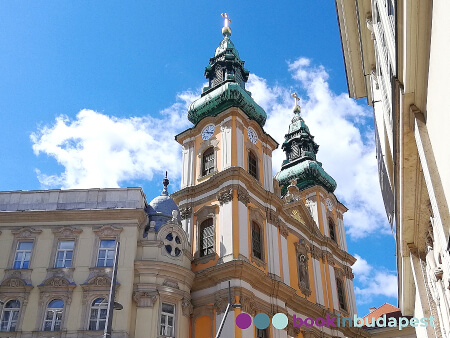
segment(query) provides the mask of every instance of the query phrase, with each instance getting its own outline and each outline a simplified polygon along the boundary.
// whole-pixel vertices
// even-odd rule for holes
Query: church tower
[[[232,41],[228,15],[224,14],[225,24],[222,30],[223,38],[205,69],[205,76],[209,81],[202,94],[188,109],[188,119],[195,125],[175,137],[183,150],[181,190],[170,195],[179,208],[182,227],[186,233],[192,249],[192,270],[195,274],[191,295],[193,309],[190,337],[197,338],[215,337],[228,303],[228,280],[231,285],[232,301],[242,306],[229,311],[221,336],[222,338],[271,337],[317,337],[321,334],[327,337],[346,335],[356,337],[361,333],[354,328],[294,327],[293,318],[316,318],[336,315],[351,316],[356,312],[354,301],[351,267],[355,259],[345,251],[345,238],[342,216],[346,209],[333,195],[336,184],[315,159],[318,148],[300,114],[298,105],[282,149],[287,153],[287,159],[275,180],[272,175],[272,154],[279,144],[263,130],[267,114],[254,100],[245,87],[249,74]],[[264,313],[271,317],[278,312],[288,316],[288,325],[283,329],[275,329],[271,324],[266,328],[258,328],[253,321],[249,328],[241,330],[234,322],[240,313],[249,314],[253,319],[257,313]]]

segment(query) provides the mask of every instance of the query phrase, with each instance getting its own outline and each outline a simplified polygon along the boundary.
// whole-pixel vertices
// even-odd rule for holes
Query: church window
[[[215,159],[214,148],[210,147],[203,153],[202,170],[202,176],[205,176],[209,174],[213,173],[215,166]]]
[[[333,241],[337,242],[336,235],[335,226],[333,222],[334,221],[329,220],[329,233],[330,237]]]
[[[209,218],[207,219],[201,223],[200,228],[200,257],[206,256],[214,253],[214,226],[213,219]]]
[[[258,179],[258,176],[257,171],[258,173],[257,159],[253,152],[251,151],[250,150],[248,157],[248,172],[256,179]]]
[[[255,222],[252,222],[252,252],[253,256],[257,258],[262,260],[262,234],[260,226]]]
[[[345,297],[345,293],[343,283],[341,279],[337,278],[336,277],[336,282],[337,290],[339,305],[341,309],[347,311],[346,301]]]
[[[17,300],[9,300],[4,306],[1,321],[0,331],[5,332],[12,332],[16,331],[16,328],[19,315],[20,307],[20,302]]]

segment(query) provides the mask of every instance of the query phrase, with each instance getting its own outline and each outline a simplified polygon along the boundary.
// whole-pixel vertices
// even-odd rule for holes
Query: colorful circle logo
[[[271,321],[268,315],[264,313],[257,313],[254,318],[254,326],[258,329],[265,329],[269,326]],[[272,324],[274,328],[282,330],[288,325],[288,317],[283,313],[278,313],[273,316],[272,320]],[[252,318],[249,314],[245,313],[240,313],[242,314],[237,315],[235,321],[238,328],[242,329],[246,329],[250,327],[252,323]]]

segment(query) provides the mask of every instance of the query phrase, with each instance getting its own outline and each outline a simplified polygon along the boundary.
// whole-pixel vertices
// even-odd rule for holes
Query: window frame
[[[210,175],[214,173],[216,170],[217,165],[215,164],[217,163],[216,152],[214,146],[209,146],[211,147],[208,147],[202,152],[201,159],[200,177],[205,177]],[[212,160],[212,166],[211,166],[207,169],[205,169],[206,162],[205,159],[206,156],[211,156]]]
[[[16,332],[20,323],[20,317],[21,313],[22,303],[19,299],[10,299],[4,303],[1,314],[0,319],[0,332]],[[4,321],[5,312],[10,312],[8,320],[7,329],[8,330],[2,330],[2,326]],[[15,323],[14,330],[11,330],[11,325],[13,321],[12,318],[11,312],[16,312],[17,314],[15,321]],[[14,301],[16,301],[19,303],[19,307],[13,307],[9,308],[8,309],[7,304]]]
[[[337,245],[338,243],[337,239],[336,226],[333,220],[332,219],[328,219],[328,230],[330,239],[334,241]],[[333,233],[333,237],[332,235]]]
[[[45,310],[44,317],[42,325],[42,331],[49,332],[57,332],[62,330],[63,326],[65,307],[66,304],[63,299],[55,298],[53,298],[53,299],[49,301],[47,305]],[[49,312],[50,312],[54,313],[52,314],[51,325],[50,330],[46,330],[46,323],[50,321],[46,318]],[[64,304],[61,308],[59,307],[55,307],[49,308],[50,304],[55,301],[60,301]],[[59,321],[59,327],[56,331],[55,326],[57,322],[57,315],[56,310],[60,310],[60,315],[61,317]]]
[[[88,324],[87,331],[103,331],[106,325],[106,319],[108,306],[108,302],[107,302],[105,297],[103,297],[99,296],[99,297],[92,298],[94,299],[90,302],[90,305],[88,315]],[[96,309],[98,310],[95,320],[95,329],[91,329],[92,314],[93,313],[91,312]],[[104,319],[100,318],[102,313],[101,311],[102,309],[106,311]],[[104,325],[103,328],[99,328],[100,321],[104,321]],[[98,305],[93,303],[100,298],[101,300],[98,304]]]
[[[53,267],[56,269],[67,268],[71,268],[73,267],[73,263],[75,247],[76,242],[75,239],[58,239],[56,246],[56,250],[54,259],[54,263]],[[71,250],[62,249],[62,250],[59,249],[59,244],[62,242],[69,242],[70,240],[73,244],[73,246]],[[62,260],[64,266],[60,266],[60,267],[57,266],[58,258],[58,254],[61,250],[62,251],[64,252],[64,256]],[[72,251],[72,256],[70,259],[70,266],[65,266],[66,259],[66,255],[68,251]]]
[[[99,241],[97,249],[97,257],[95,267],[100,268],[112,268],[114,263],[115,248],[117,241],[117,239],[105,238],[100,238]],[[108,247],[104,248],[101,247],[103,241],[113,241],[115,245],[111,248]],[[103,251],[104,249],[105,253],[105,257],[103,258],[104,262],[105,265],[99,265],[100,255],[101,250]],[[108,261],[108,260],[112,260],[111,265],[106,265]],[[112,258],[109,259],[108,256],[109,253],[112,253]]]
[[[259,181],[259,159],[258,157],[253,150],[248,150],[247,163],[247,170],[250,175],[254,178]],[[251,170],[251,158],[254,159],[254,166],[253,164],[255,172],[254,171],[254,175]]]
[[[26,269],[30,269],[31,260],[34,247],[34,241],[32,240],[23,240],[19,239],[16,244],[16,248],[14,254],[14,258],[13,262],[12,269],[19,270]],[[19,249],[19,245],[23,243],[31,243],[31,248],[28,250],[23,250]],[[19,260],[17,260],[17,256],[20,252],[24,258],[26,253],[29,253],[29,259],[27,260],[23,259]],[[17,261],[20,261],[20,267],[15,266]],[[28,262],[27,267],[23,267],[25,262]]]
[[[345,287],[342,279],[337,277],[336,278],[336,287],[338,302],[339,304],[339,308],[344,311],[347,312],[347,301],[345,291]],[[344,306],[342,306],[343,303]],[[342,300],[342,304],[341,303]]]
[[[262,261],[263,261],[264,253],[263,255],[264,250],[263,245],[263,233],[262,228],[256,221],[252,221],[251,224],[251,244],[252,256]],[[259,258],[255,253],[255,242],[254,233],[256,233],[257,232],[253,229],[256,228],[259,230],[258,236],[259,234]]]
[[[158,337],[171,338],[177,337],[176,336],[177,322],[177,305],[173,303],[167,302],[161,300],[159,309],[158,324]],[[162,324],[161,322],[163,314],[165,314],[168,316],[165,318],[173,317],[172,335],[167,335],[166,333],[162,334],[161,333],[162,328]],[[163,304],[173,306],[173,314],[167,313],[168,312],[163,312]],[[166,320],[165,325],[168,326],[168,320]]]
[[[199,240],[198,245],[199,257],[203,258],[204,257],[215,254],[215,226],[213,217],[209,217],[201,221],[199,228]],[[208,246],[205,248],[203,247],[204,237],[204,233],[203,228],[208,228],[211,227],[212,229],[212,233],[208,238],[212,238],[212,247]],[[201,253],[205,250],[206,248],[206,253]],[[209,252],[209,249],[212,249],[212,252]],[[206,222],[211,223],[209,224],[205,224]]]

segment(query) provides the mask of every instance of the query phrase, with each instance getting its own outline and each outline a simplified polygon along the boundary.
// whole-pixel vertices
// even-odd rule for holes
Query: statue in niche
[[[299,287],[301,291],[304,295],[309,296],[311,293],[309,282],[308,261],[308,257],[307,253],[308,251],[306,243],[304,239],[300,239],[296,246],[297,257],[298,271],[298,279]]]

